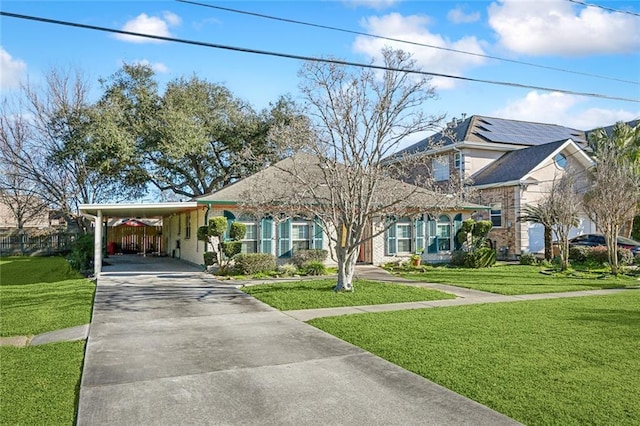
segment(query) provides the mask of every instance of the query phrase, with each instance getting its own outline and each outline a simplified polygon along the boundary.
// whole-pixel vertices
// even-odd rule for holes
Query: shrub
[[[246,275],[275,270],[276,266],[276,262],[275,258],[272,254],[264,253],[250,253],[246,254],[239,254],[234,257],[235,265],[235,269],[237,273]]]
[[[278,272],[285,276],[292,276],[298,273],[298,268],[294,265],[290,263],[286,263],[281,265],[277,267]]]
[[[634,256],[630,249],[623,248],[619,247],[617,252],[618,260],[619,263],[624,266],[631,265],[634,263]]]
[[[303,267],[304,272],[308,275],[315,275],[313,276],[321,275],[325,275],[327,271],[325,266],[323,262],[317,261],[310,261],[306,263],[305,263]]]
[[[483,247],[471,252],[467,253],[465,260],[465,266],[471,268],[480,268],[489,267],[495,264],[497,255],[495,250],[487,247]]]
[[[634,261],[634,265],[640,266],[640,254],[639,254],[635,256]]]
[[[586,262],[588,253],[590,247],[584,246],[570,246],[569,249],[569,260],[580,263]]]
[[[307,250],[301,250],[294,252],[291,260],[293,264],[297,266],[298,268],[303,269],[305,264],[308,262],[315,261],[323,263],[327,258],[328,254],[327,250],[317,249],[311,249]]]
[[[461,267],[465,266],[465,263],[466,257],[468,253],[463,251],[457,250],[458,251],[453,251],[452,254],[450,264],[453,266]]]
[[[537,265],[538,261],[535,255],[530,253],[522,253],[520,257],[520,264],[525,265]]]
[[[71,267],[81,272],[86,272],[90,270],[93,259],[94,247],[94,236],[91,234],[83,234],[76,239],[72,244],[70,253],[68,254],[66,258]]]
[[[606,246],[597,246],[595,247],[588,247],[586,254],[586,262],[600,265],[604,264],[608,262],[608,252]]]
[[[215,253],[213,252],[205,252],[203,255],[204,261],[204,265],[206,266],[210,266],[215,264],[216,260]]]

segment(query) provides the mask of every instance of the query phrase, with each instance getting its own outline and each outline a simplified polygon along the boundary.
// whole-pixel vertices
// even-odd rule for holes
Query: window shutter
[[[314,219],[313,228],[313,237],[312,248],[318,249],[322,249],[323,247],[323,232],[322,228],[320,224],[320,219],[316,218]]]
[[[428,232],[428,246],[427,253],[437,253],[437,233],[436,222],[433,217],[429,216],[427,224]]]
[[[393,222],[387,231],[387,255],[392,256],[396,254],[397,253],[397,249],[396,226],[396,222]]]
[[[291,238],[290,240],[291,232],[291,219],[287,219],[279,224],[279,230],[278,240],[279,244],[279,257],[291,257]]]
[[[261,253],[267,253],[272,254],[273,250],[272,249],[273,225],[273,219],[266,217],[261,220]]]
[[[231,212],[226,210],[223,212],[223,216],[227,219],[227,228],[225,232],[223,237],[223,241],[227,241],[229,238],[229,232],[231,225],[235,220],[235,215]]]
[[[424,221],[422,217],[415,220],[414,226],[415,236],[415,240],[414,245],[416,253],[420,253],[424,249],[425,241],[425,234]]]
[[[454,246],[455,250],[460,250],[462,246],[458,240],[458,232],[461,228],[462,224],[462,215],[463,214],[459,213],[454,216],[453,225]]]

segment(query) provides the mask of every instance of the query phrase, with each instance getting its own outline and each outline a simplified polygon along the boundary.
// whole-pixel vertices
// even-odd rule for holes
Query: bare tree
[[[415,215],[430,209],[442,208],[456,203],[457,198],[448,191],[438,187],[428,173],[417,173],[416,160],[401,156],[393,157],[401,141],[414,133],[436,128],[444,117],[429,115],[424,112],[427,102],[437,96],[429,80],[401,71],[415,69],[415,62],[408,53],[399,50],[383,49],[384,66],[390,70],[377,72],[367,69],[355,70],[341,65],[307,62],[298,74],[302,77],[301,90],[306,103],[306,113],[311,125],[302,117],[272,131],[273,138],[283,140],[288,147],[297,146],[303,153],[275,165],[272,178],[256,184],[247,196],[246,207],[263,205],[263,211],[276,209],[284,214],[318,218],[331,240],[338,271],[336,290],[352,290],[355,266],[362,243],[384,232],[396,217]]]
[[[593,183],[589,191],[585,194],[584,201],[585,209],[600,231],[604,234],[608,252],[609,262],[612,274],[619,274],[617,238],[624,223],[632,220],[637,212],[640,201],[640,171],[637,160],[626,154],[630,141],[638,147],[639,143],[640,132],[634,131],[635,136],[628,140],[628,126],[620,124],[615,126],[610,136],[602,129],[592,133],[590,140],[596,154],[596,165],[592,172]]]

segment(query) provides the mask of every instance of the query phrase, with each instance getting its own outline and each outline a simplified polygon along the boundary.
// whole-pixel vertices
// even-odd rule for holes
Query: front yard
[[[640,290],[629,290],[617,295],[505,303],[353,315],[316,319],[309,323],[424,377],[475,400],[528,425],[636,425],[640,424],[640,359]]]
[[[50,344],[24,348],[0,346],[0,424],[42,424],[71,425],[75,423],[75,413],[84,354],[85,341]],[[0,259],[0,301],[2,312],[1,336],[33,335],[68,327],[89,323],[95,287],[94,283],[83,278],[72,270],[64,259],[59,257],[41,258],[16,257]]]
[[[640,286],[640,274],[635,276],[625,275],[614,277],[600,271],[574,271],[567,273],[547,273],[543,267],[538,266],[501,264],[488,268],[475,269],[440,267],[424,267],[425,272],[415,271],[400,271],[399,275],[405,278],[423,282],[447,284],[456,286],[506,295],[549,293],[612,288],[620,288]]]

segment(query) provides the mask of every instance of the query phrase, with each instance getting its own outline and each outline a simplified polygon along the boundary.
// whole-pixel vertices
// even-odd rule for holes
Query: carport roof
[[[171,203],[136,203],[126,204],[122,203],[108,204],[80,204],[79,209],[80,213],[96,216],[100,210],[103,216],[107,217],[134,218],[143,218],[162,217],[181,212],[198,209],[198,204],[195,202],[173,202]]]

